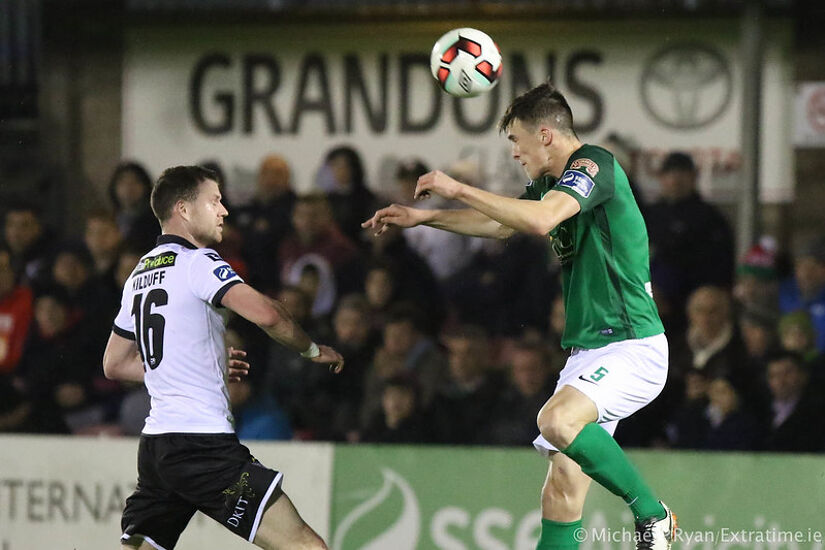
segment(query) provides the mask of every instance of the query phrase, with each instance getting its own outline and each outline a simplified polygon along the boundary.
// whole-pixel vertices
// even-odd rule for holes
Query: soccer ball
[[[447,93],[457,97],[473,97],[492,89],[497,83],[502,71],[502,60],[500,50],[494,41],[484,32],[471,28],[460,28],[451,30],[442,36],[433,47],[430,61],[432,74]]]

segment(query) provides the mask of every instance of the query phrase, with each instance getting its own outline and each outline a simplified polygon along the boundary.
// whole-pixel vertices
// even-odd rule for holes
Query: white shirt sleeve
[[[224,260],[212,249],[205,248],[197,251],[194,255],[189,267],[188,278],[191,289],[197,297],[217,307],[221,307],[221,300],[227,291],[236,284],[245,282],[237,275],[230,265]]]

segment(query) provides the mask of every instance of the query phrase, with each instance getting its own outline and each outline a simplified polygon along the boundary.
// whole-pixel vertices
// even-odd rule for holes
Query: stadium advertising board
[[[358,25],[284,24],[200,28],[140,27],[128,31],[123,84],[123,155],[143,160],[156,172],[166,166],[212,158],[222,162],[231,178],[236,199],[249,195],[260,158],[277,151],[290,161],[298,190],[312,189],[325,151],[343,143],[354,146],[365,158],[370,187],[392,195],[392,170],[398,158],[420,157],[433,167],[444,168],[461,159],[474,160],[494,191],[517,192],[525,177],[510,157],[508,142],[497,132],[497,122],[511,98],[548,77],[569,97],[579,134],[586,142],[601,143],[613,132],[639,145],[633,165],[642,186],[654,190],[651,174],[664,154],[674,148],[693,151],[702,170],[702,188],[723,200],[737,197],[740,170],[741,80],[738,21],[723,19],[700,22],[683,20],[605,21],[461,22],[485,30],[500,44],[505,69],[500,84],[485,96],[459,100],[443,93],[430,75],[428,57],[433,43],[450,25],[435,22]],[[789,24],[772,20],[765,31],[765,50],[761,173],[764,199],[774,201],[792,199],[791,123],[792,99]]]
[[[137,439],[111,439],[21,436],[1,436],[0,444],[0,550],[26,550],[52,548],[83,549],[116,548],[121,533],[120,520],[125,499],[133,492],[137,474]],[[333,446],[321,444],[283,444],[250,442],[249,447],[262,463],[285,472],[284,487],[306,520],[324,536],[328,531]],[[198,548],[206,550],[238,550],[250,548],[249,544],[198,512],[180,539],[178,548]]]
[[[360,446],[336,448],[330,547],[334,550],[534,550],[540,529],[539,490],[545,474],[545,461],[532,451],[471,448],[460,450]],[[702,453],[633,452],[631,456],[650,482],[679,516],[680,529],[673,550],[701,549],[818,550],[825,548],[822,512],[825,507],[825,478],[821,474],[825,465],[823,457]],[[634,548],[632,516],[621,500],[594,484],[585,507],[583,528],[577,535],[581,550],[629,550]]]

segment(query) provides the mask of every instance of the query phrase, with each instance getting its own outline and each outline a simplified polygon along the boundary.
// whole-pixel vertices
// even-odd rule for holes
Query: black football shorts
[[[266,507],[282,495],[282,474],[265,467],[254,458],[246,447],[239,442],[235,434],[161,434],[163,435],[141,435],[138,454],[138,482],[135,492],[127,499],[121,523],[123,533],[120,543],[137,547],[144,540],[159,550],[171,550],[197,509],[234,533],[252,542]]]

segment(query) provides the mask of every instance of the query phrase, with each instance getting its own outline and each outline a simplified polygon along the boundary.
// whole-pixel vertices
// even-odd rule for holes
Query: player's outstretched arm
[[[334,372],[340,372],[343,367],[344,360],[340,354],[328,346],[320,346],[314,343],[281,303],[262,294],[245,283],[233,285],[221,299],[221,305],[235,312],[264,330],[271,338],[317,363],[329,364]]]
[[[385,208],[379,210],[368,220],[362,223],[362,227],[372,229],[379,235],[392,225],[407,228],[419,225],[424,225],[465,235],[482,237],[504,239],[515,233],[513,229],[505,226],[482,213],[471,209],[451,210],[424,210],[412,208],[397,204],[393,204]]]
[[[112,332],[104,352],[103,365],[104,374],[108,379],[121,381],[144,382],[144,366],[137,347],[134,340],[130,340]]]
[[[415,191],[415,198],[421,198],[436,194],[447,199],[461,201],[474,210],[505,226],[520,232],[541,236],[545,235],[563,221],[577,214],[582,207],[573,197],[558,191],[549,191],[541,201],[528,200],[506,197],[464,184],[439,171],[435,171],[420,176]]]

